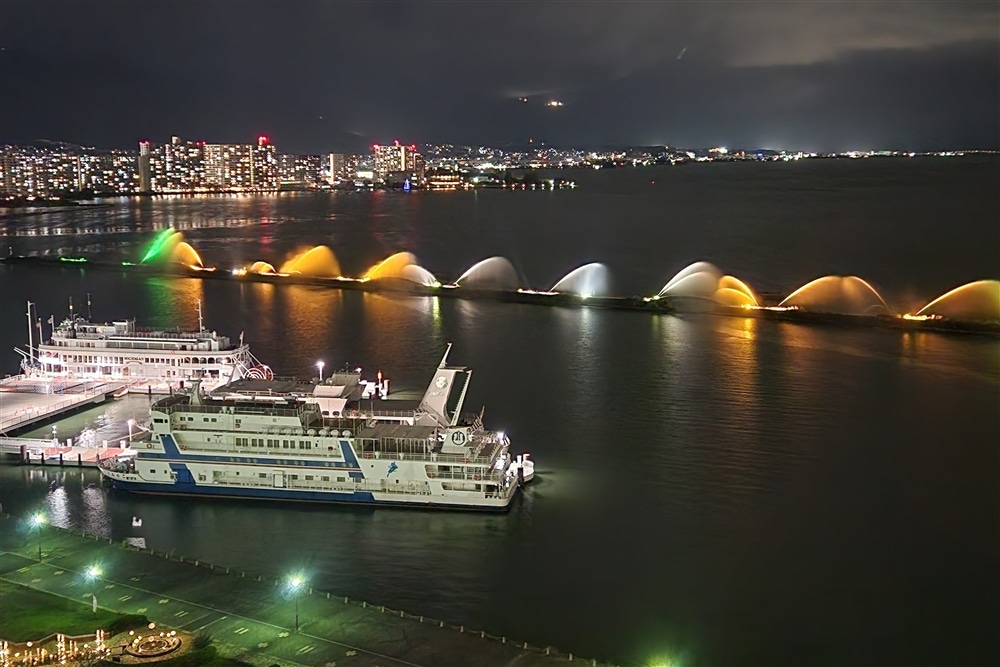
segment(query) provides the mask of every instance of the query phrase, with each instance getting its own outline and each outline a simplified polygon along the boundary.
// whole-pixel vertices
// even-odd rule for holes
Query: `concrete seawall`
[[[0,576],[6,581],[55,594],[89,606],[94,595],[100,607],[119,613],[143,614],[160,625],[190,632],[209,631],[223,654],[259,665],[378,666],[400,665],[433,667],[510,665],[542,667],[570,664],[597,665],[602,663],[474,629],[342,597],[305,586],[296,598],[289,597],[284,582],[272,576],[229,569],[50,527],[45,528],[41,538],[43,558],[38,562],[38,537],[20,531],[15,518],[1,518],[0,523]],[[97,564],[101,575],[89,579],[85,573]],[[41,635],[54,629],[38,628]]]

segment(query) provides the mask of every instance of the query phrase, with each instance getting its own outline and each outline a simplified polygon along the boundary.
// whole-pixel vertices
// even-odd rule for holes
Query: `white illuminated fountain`
[[[500,256],[494,256],[479,261],[466,271],[455,281],[454,285],[478,290],[515,291],[520,287],[520,281],[517,271],[510,261]]]
[[[712,263],[700,261],[691,264],[680,271],[664,285],[654,299],[667,299],[677,310],[698,312],[714,310],[718,306],[741,307],[758,307],[758,300],[748,285],[739,279],[729,275],[725,275]]]
[[[566,293],[575,294],[585,298],[593,296],[606,296],[609,288],[610,280],[610,272],[604,264],[594,262],[578,267],[556,282],[549,291],[553,293]]]

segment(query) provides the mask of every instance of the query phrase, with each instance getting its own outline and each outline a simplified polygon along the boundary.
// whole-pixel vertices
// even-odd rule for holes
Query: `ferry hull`
[[[111,481],[114,489],[135,494],[245,500],[278,501],[381,507],[475,511],[501,513],[509,510],[517,493],[512,494],[504,504],[490,505],[482,504],[481,500],[476,504],[465,504],[456,499],[447,501],[433,500],[397,500],[381,497],[388,494],[365,492],[344,493],[305,491],[288,489],[258,488],[230,489],[203,485],[179,483],[169,484],[129,481],[106,475]]]

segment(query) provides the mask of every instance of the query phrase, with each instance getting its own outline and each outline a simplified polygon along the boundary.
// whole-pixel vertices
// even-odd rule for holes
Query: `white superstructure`
[[[483,510],[506,510],[522,482],[532,477],[533,464],[526,455],[515,457],[509,452],[510,442],[505,433],[485,430],[480,415],[461,419],[460,412],[472,371],[447,365],[447,351],[419,404],[361,397],[372,392],[357,373],[338,373],[320,384],[283,380],[242,380],[203,396],[199,387],[159,400],[151,408],[151,441],[134,445],[138,453],[134,460],[108,463],[101,470],[119,488],[135,492]],[[448,400],[457,389],[457,407],[449,413]]]
[[[199,302],[199,331],[145,329],[137,327],[134,319],[114,321],[110,323],[94,323],[72,312],[58,325],[50,317],[51,335],[47,340],[43,337],[41,322],[36,320],[39,339],[36,346],[32,333],[32,304],[28,302],[29,342],[27,351],[16,349],[22,356],[22,369],[26,374],[58,379],[133,381],[160,386],[165,391],[196,379],[202,380],[206,387],[213,387],[247,376],[267,377],[272,372],[253,357],[241,336],[238,344],[232,344],[230,338],[203,328]]]

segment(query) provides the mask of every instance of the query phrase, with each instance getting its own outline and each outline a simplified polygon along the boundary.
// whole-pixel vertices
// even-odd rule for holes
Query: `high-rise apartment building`
[[[139,142],[138,172],[139,176],[139,192],[146,193],[152,191],[151,174],[151,145],[148,140]]]
[[[414,178],[419,181],[423,178],[424,160],[416,150],[416,145],[404,145],[396,141],[391,145],[373,145],[374,163],[374,174],[376,182],[385,182],[393,174],[407,174],[407,178]]]
[[[283,154],[277,156],[278,164],[278,174],[279,182],[282,188],[310,188],[318,186],[322,179],[321,175],[324,161],[321,155],[301,155]]]
[[[100,150],[65,144],[57,144],[51,147],[21,146],[5,146],[0,149],[0,198],[56,198],[88,192],[100,193],[136,193],[139,184],[135,166],[135,154],[118,150]]]
[[[186,142],[175,136],[168,144],[150,146],[148,142],[141,142],[139,160],[140,181],[144,180],[143,171],[148,170],[148,188],[142,191],[165,193],[231,191],[270,191],[278,189],[278,162],[275,148],[266,137],[259,137],[256,144],[209,144],[205,142]]]

